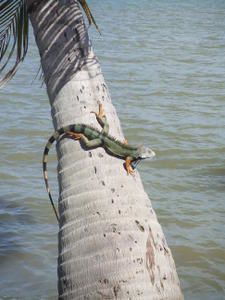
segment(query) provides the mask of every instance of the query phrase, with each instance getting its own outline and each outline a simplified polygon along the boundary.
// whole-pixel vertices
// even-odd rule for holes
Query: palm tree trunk
[[[135,177],[127,176],[121,160],[110,156],[101,147],[91,151],[84,151],[79,142],[68,139],[62,139],[57,145],[58,161],[58,177],[60,193],[59,202],[59,211],[60,219],[59,230],[58,285],[59,299],[183,299],[173,259],[150,201],[144,190],[138,172]],[[98,126],[94,115],[89,112],[98,110],[98,100],[103,103],[110,126],[110,133],[122,140],[124,139],[116,113],[114,108],[97,59],[93,53],[78,3],[74,0],[48,1],[39,1],[29,0],[30,16],[40,54],[43,71],[52,110],[52,116],[55,129],[71,123],[84,123]]]

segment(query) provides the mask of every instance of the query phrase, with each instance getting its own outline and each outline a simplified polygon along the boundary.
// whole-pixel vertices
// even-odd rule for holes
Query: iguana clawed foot
[[[90,112],[95,114],[96,118],[101,120],[106,117],[105,112],[103,108],[103,107],[102,103],[99,103],[99,112],[97,113],[93,111]]]
[[[109,126],[107,121],[105,112],[103,108],[103,106],[100,102],[99,105],[99,112],[97,113],[93,111],[90,112],[93,113],[94,113],[98,122],[102,127],[105,133],[108,133]]]
[[[131,163],[132,161],[128,156],[125,161],[125,168],[127,172],[128,176],[129,174],[134,176],[135,172],[133,169]]]

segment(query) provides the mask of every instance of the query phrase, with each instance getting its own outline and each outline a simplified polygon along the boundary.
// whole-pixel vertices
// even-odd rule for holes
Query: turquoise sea
[[[130,142],[138,144],[142,142],[151,146],[157,154],[157,159],[138,165],[145,188],[149,195],[172,251],[184,294],[186,300],[225,300],[225,0],[211,0],[179,0],[106,1],[88,0],[94,16],[102,32],[100,37],[93,27],[89,31],[116,109],[120,118],[125,135]],[[15,77],[6,87],[0,91],[0,299],[57,299],[57,236],[58,228],[46,194],[42,177],[41,162],[42,151],[47,138],[53,129],[50,114],[50,108],[44,86],[41,81],[35,78],[39,68],[39,57],[33,38],[31,29],[31,43],[28,56]],[[51,155],[50,175],[52,190],[57,198],[56,164],[55,155]]]

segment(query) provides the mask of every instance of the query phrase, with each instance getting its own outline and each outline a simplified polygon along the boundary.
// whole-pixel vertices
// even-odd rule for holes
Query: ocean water
[[[185,299],[196,300],[221,300],[225,298],[225,129],[225,1],[214,0],[170,1],[143,0],[105,1],[89,0],[90,5],[96,20],[102,32],[102,37],[95,32],[94,27],[90,29],[94,50],[98,57],[115,106],[119,115],[125,135],[130,142],[149,144],[158,156],[154,161],[147,161],[139,165],[139,170],[173,254]],[[41,81],[35,78],[39,67],[39,58],[31,32],[31,42],[28,56],[15,77],[0,93],[0,270],[0,299],[57,299],[57,234],[58,228],[46,194],[42,178],[41,161],[42,151],[47,138],[52,131],[50,108],[44,87]],[[50,174],[52,190],[57,198],[57,183],[55,174],[56,160],[52,154]]]

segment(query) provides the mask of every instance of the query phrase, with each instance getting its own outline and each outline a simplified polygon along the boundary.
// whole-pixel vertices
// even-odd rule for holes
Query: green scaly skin
[[[45,147],[43,155],[43,171],[46,188],[54,211],[57,219],[59,221],[58,214],[54,205],[53,201],[49,187],[47,169],[47,160],[49,151],[52,145],[57,139],[63,135],[77,140],[81,140],[82,143],[86,149],[93,149],[98,147],[102,147],[111,155],[125,160],[125,168],[128,174],[134,175],[134,170],[139,162],[143,159],[147,158],[151,158],[155,156],[155,153],[149,148],[142,146],[132,146],[126,143],[117,140],[109,134],[109,126],[101,104],[99,106],[99,114],[95,113],[97,121],[101,125],[102,129],[101,131],[95,128],[88,125],[82,124],[72,124],[61,128],[54,133],[49,139]]]

